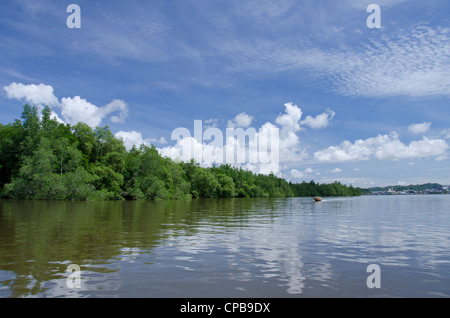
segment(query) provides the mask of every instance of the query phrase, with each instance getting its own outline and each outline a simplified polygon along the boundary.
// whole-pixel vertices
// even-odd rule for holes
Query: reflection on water
[[[243,199],[141,202],[137,201],[93,202],[0,201],[0,297],[262,297],[337,296],[352,297],[395,296],[406,297],[427,296],[450,297],[450,283],[450,196],[412,196],[333,198],[316,203],[308,198],[268,199]],[[374,263],[381,266],[382,288],[377,290],[366,288],[367,265]],[[69,264],[78,264],[81,270],[81,288],[68,288],[67,283],[70,273],[65,271]]]

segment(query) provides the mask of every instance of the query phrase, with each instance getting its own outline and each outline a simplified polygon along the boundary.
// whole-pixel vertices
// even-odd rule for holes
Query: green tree
[[[94,178],[94,184],[97,190],[101,191],[101,195],[100,198],[110,199],[122,197],[122,187],[124,182],[123,171],[124,173],[126,150],[123,141],[116,139],[110,130],[108,126],[103,127],[97,127],[94,132],[94,141],[91,150],[88,172],[92,174]],[[83,127],[79,127],[86,134],[84,135],[89,141],[89,131]],[[88,143],[83,143],[83,147],[88,147]]]
[[[235,196],[235,188],[233,179],[231,177],[224,174],[218,174],[217,177],[218,182],[220,186],[219,190],[218,197],[223,198],[231,198]]]
[[[92,151],[94,146],[96,137],[94,132],[91,127],[84,123],[80,122],[72,127],[73,134],[77,140],[78,148],[81,152],[83,157],[83,164],[86,169],[91,159]]]
[[[24,139],[25,134],[25,130],[20,121],[16,120],[14,123],[6,125],[0,124],[0,191],[5,184],[10,182],[12,178],[18,174],[21,164],[22,154],[21,147],[18,147]]]
[[[10,194],[13,197],[28,199],[60,199],[64,198],[64,188],[62,182],[62,180],[58,174],[53,173],[53,169],[56,158],[52,151],[50,142],[46,138],[42,138],[37,148],[32,155],[25,158],[24,163],[20,170],[18,178],[13,179],[11,183],[6,185],[6,192]]]
[[[192,187],[192,193],[193,197],[204,198],[217,198],[220,191],[220,185],[218,181],[216,176],[211,172],[206,169],[198,168],[194,173],[192,177],[191,183]]]

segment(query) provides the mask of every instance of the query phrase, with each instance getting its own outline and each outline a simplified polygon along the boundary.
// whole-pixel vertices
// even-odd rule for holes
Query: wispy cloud
[[[8,18],[8,25],[35,40],[29,43],[5,36],[3,40],[16,42],[6,46],[17,48],[10,54],[23,54],[30,51],[31,45],[45,45],[32,51],[43,52],[48,49],[52,55],[57,47],[48,44],[56,37],[61,43],[58,53],[83,54],[114,63],[120,60],[129,60],[168,66],[172,63],[183,63],[183,68],[177,68],[177,83],[185,81],[191,83],[224,82],[224,75],[256,71],[257,76],[268,76],[287,71],[301,72],[311,78],[326,83],[328,89],[342,95],[371,97],[402,96],[450,96],[450,27],[424,26],[385,32],[376,37],[362,38],[356,45],[355,40],[347,40],[354,24],[333,25],[329,20],[335,22],[354,14],[371,2],[344,0],[325,5],[289,0],[273,2],[252,0],[243,2],[223,2],[223,11],[216,12],[207,1],[186,1],[181,7],[196,15],[194,19],[185,18],[180,9],[169,12],[145,3],[141,9],[129,5],[125,11],[121,5],[115,4],[113,9],[94,7],[88,12],[83,12],[83,28],[78,31],[77,36],[68,38],[64,27],[55,29],[49,25],[36,23],[32,27]],[[53,19],[65,15],[64,11],[54,5],[46,4],[45,10],[21,0],[22,5],[31,16],[44,13]],[[387,8],[402,4],[407,5],[407,0],[386,1],[377,2]],[[300,32],[305,20],[321,27],[308,26],[308,35]],[[338,46],[329,46],[323,39],[342,39]],[[198,81],[193,81],[192,65],[200,66],[196,71]],[[331,36],[323,36],[325,31]],[[245,33],[239,27],[244,27]]]
[[[393,96],[397,95],[414,96],[450,95],[450,79],[448,75],[450,71],[450,28],[433,27],[416,27],[412,32],[405,32],[395,37],[384,37],[379,41],[372,41],[365,50],[358,52],[353,50],[344,52],[336,52],[335,56],[331,59],[327,70],[334,76],[333,81],[336,91],[345,95],[373,96]]]
[[[425,133],[430,129],[431,123],[429,122],[424,122],[422,123],[412,124],[409,126],[408,127],[408,131],[413,134],[421,134]]]
[[[442,138],[449,139],[450,139],[450,128],[446,129],[441,132],[441,135],[444,137]]]
[[[383,7],[383,8],[396,6],[403,3],[407,2],[411,2],[411,0],[379,0],[375,1],[371,0],[357,0],[359,1],[351,0],[342,0],[343,5],[350,6],[354,7],[358,9],[363,9],[367,8],[367,6],[375,2],[381,7]]]
[[[339,94],[349,96],[377,97],[396,96],[421,96],[450,95],[450,50],[450,28],[440,27],[421,26],[409,31],[399,31],[397,35],[383,36],[378,40],[371,40],[359,47],[341,46],[333,49],[317,46],[313,48],[302,46],[293,47],[282,42],[259,41],[255,43],[238,43],[234,48],[236,55],[233,66],[228,69],[234,72],[248,71],[252,70],[262,72],[302,71],[319,81],[331,80],[331,90]]]

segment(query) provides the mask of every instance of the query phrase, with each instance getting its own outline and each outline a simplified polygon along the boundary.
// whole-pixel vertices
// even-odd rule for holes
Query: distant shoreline
[[[394,186],[378,187],[374,187],[366,189],[360,189],[362,195],[407,195],[430,194],[449,194],[449,186],[445,186],[437,183],[424,183],[426,184],[401,186],[401,185]]]

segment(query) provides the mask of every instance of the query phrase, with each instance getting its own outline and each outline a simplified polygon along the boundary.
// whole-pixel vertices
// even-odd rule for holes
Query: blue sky
[[[338,0],[334,1],[264,0],[93,1],[8,0],[0,2],[0,122],[6,124],[20,117],[23,104],[49,105],[60,120],[70,124],[81,120],[91,125],[109,125],[114,133],[123,138],[127,144],[152,143],[167,155],[178,145],[171,138],[171,132],[179,126],[194,130],[194,120],[203,120],[205,127],[214,126],[225,132],[226,126],[260,127],[267,123],[279,126],[282,145],[278,174],[292,181],[340,182],[362,187],[433,182],[450,184],[450,15],[450,3],[446,0],[415,1],[411,0]],[[81,28],[68,28],[66,7],[73,2],[81,7]],[[381,7],[381,28],[368,28],[366,7],[373,2]]]

